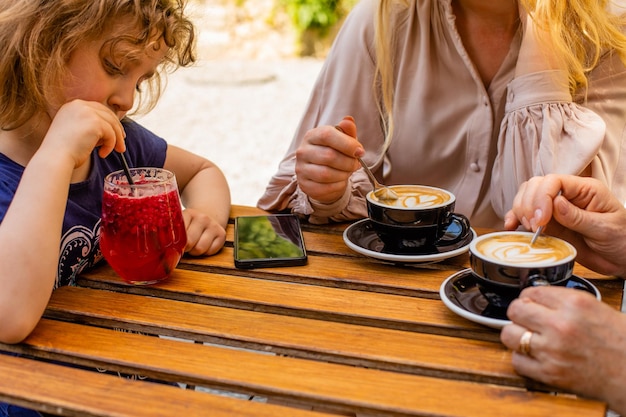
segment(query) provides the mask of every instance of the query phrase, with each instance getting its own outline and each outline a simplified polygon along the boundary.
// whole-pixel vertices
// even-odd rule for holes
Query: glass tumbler
[[[107,175],[104,182],[100,244],[103,256],[114,270],[128,283],[139,285],[153,284],[166,279],[182,257],[186,243],[186,233],[182,213],[182,209],[175,176],[172,172],[158,168],[131,168],[130,173],[134,184],[130,184],[124,171],[120,170]]]

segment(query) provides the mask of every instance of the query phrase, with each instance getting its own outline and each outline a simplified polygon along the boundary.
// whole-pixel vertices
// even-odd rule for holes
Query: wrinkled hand
[[[60,107],[53,119],[42,144],[40,150],[52,155],[64,156],[72,159],[76,169],[87,161],[94,148],[99,147],[98,154],[104,158],[114,150],[122,153],[125,149],[125,133],[118,117],[108,108],[100,103],[80,100],[73,100]]]
[[[506,346],[514,351],[512,361],[515,370],[520,374],[540,381],[549,385],[559,387],[586,396],[606,401],[614,409],[623,413],[626,399],[622,394],[623,387],[626,382],[626,316],[614,310],[588,293],[580,290],[555,286],[526,288],[510,305],[507,314],[512,323],[504,327],[501,333],[501,340]],[[519,353],[520,338],[527,329],[533,332],[529,355]]]
[[[521,223],[526,229],[534,231],[541,225],[546,225],[545,233],[563,238],[573,244],[578,252],[577,260],[582,264],[600,273],[626,277],[626,209],[611,193],[609,189],[600,181],[593,178],[552,174],[542,177],[535,177],[522,184],[514,200],[512,209],[505,215],[505,228],[512,231]]]
[[[353,119],[347,115],[338,125],[342,131],[332,126],[323,126],[312,129],[306,133],[300,146],[296,151],[296,161],[295,170],[300,189],[311,198],[320,202],[328,204],[338,200],[343,196],[348,185],[350,176],[361,166],[355,158],[364,155],[364,150],[356,138],[356,126]]]
[[[184,209],[183,216],[186,228],[187,238],[186,252],[193,256],[212,255],[218,252],[224,245],[226,238],[226,231],[220,224],[212,219],[207,215],[197,210],[191,209]]]

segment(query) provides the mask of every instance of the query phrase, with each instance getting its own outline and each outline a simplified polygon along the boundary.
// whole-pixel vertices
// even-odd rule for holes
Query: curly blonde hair
[[[587,75],[598,63],[602,55],[607,52],[616,52],[626,66],[626,37],[623,32],[626,22],[626,18],[611,11],[609,0],[520,0],[522,7],[529,12],[535,24],[539,40],[550,45],[550,52],[558,57],[563,62],[568,73],[570,90],[572,93],[587,87]],[[393,53],[396,42],[395,31],[396,23],[404,18],[408,10],[410,0],[379,0],[375,24],[376,28],[375,44],[376,58],[376,75],[373,88],[378,99],[378,104],[385,133],[384,152],[389,147],[394,128],[393,113],[395,57]]]
[[[140,53],[158,41],[163,40],[168,49],[157,73],[147,81],[151,97],[136,108],[149,109],[156,104],[162,88],[162,74],[182,66],[187,66],[195,62],[195,27],[184,14],[185,0],[65,0],[51,1],[29,0],[3,0],[0,4],[0,43],[5,51],[0,62],[0,80],[2,87],[0,98],[0,127],[6,131],[22,125],[38,112],[45,111],[55,91],[62,85],[62,81],[67,75],[67,63],[74,50],[83,42],[97,39],[113,28],[123,27],[122,35],[106,43],[103,47],[114,48],[121,42]]]

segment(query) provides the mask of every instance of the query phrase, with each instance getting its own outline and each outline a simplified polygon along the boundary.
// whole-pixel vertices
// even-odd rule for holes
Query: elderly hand
[[[600,273],[626,277],[626,209],[611,193],[609,189],[600,181],[593,178],[551,174],[543,177],[535,177],[522,184],[514,200],[513,207],[505,216],[505,228],[512,231],[521,224],[526,228],[533,231],[542,225],[547,225],[545,232],[562,238],[573,244],[578,252],[577,260],[582,264]]]
[[[347,115],[338,125],[341,130],[331,126],[325,126],[317,127],[308,131],[296,153],[296,164],[295,169],[300,189],[311,198],[325,204],[329,204],[340,199],[344,194],[352,173],[360,167],[359,163],[356,158],[363,156],[364,150],[356,138],[356,126],[353,119]]]
[[[623,415],[626,411],[626,397],[622,395],[626,380],[626,316],[599,301],[587,292],[558,286],[528,288],[522,291],[520,297],[512,302],[508,309],[507,314],[512,323],[504,327],[501,333],[501,341],[513,351],[512,363],[518,373],[550,385],[589,397],[606,401],[612,409]],[[526,353],[519,347],[526,331],[531,338],[526,338]]]

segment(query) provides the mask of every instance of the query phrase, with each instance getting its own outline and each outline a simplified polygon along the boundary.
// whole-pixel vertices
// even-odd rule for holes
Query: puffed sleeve
[[[573,100],[568,88],[566,74],[559,70],[545,71],[523,75],[513,80],[508,87],[505,114],[501,127],[498,142],[498,149],[491,181],[493,209],[502,217],[511,207],[519,186],[533,176],[555,173],[579,175],[589,167],[592,176],[605,182],[622,202],[626,196],[626,165],[620,156],[623,152],[623,138],[626,125],[626,71],[616,54],[608,54],[590,74],[588,89]]]
[[[346,114],[355,117],[360,140],[367,153],[363,158],[366,163],[373,164],[384,140],[379,114],[373,96],[372,87],[375,68],[371,48],[373,36],[373,12],[375,7],[373,0],[362,0],[352,11],[343,25],[323,66],[310,96],[306,109],[286,154],[257,204],[259,208],[270,211],[280,211],[287,210],[308,217],[309,222],[321,224],[331,221],[343,221],[364,218],[367,214],[365,196],[372,187],[361,168],[354,173],[343,197],[334,203],[324,204],[312,200],[299,188],[295,171],[296,158],[295,153],[307,131],[317,126],[337,124]]]

